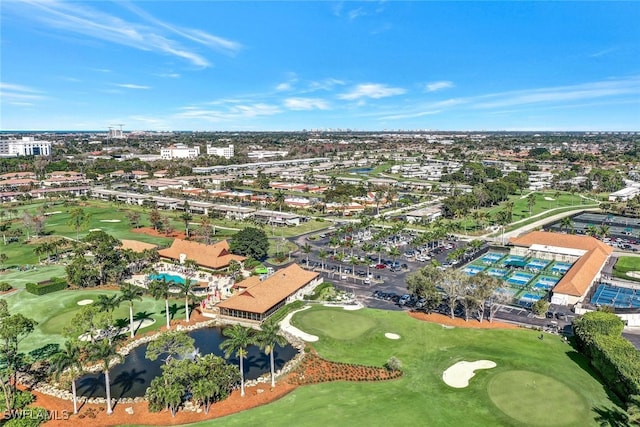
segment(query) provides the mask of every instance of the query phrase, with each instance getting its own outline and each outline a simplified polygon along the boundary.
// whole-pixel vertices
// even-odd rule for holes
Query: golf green
[[[496,374],[490,381],[487,388],[490,399],[501,411],[514,420],[528,425],[551,426],[559,426],[578,425],[590,408],[581,396],[574,392],[570,387],[551,377],[529,371],[512,370]]]
[[[320,311],[311,311],[295,317],[292,323],[297,327],[312,334],[318,334],[330,337],[339,340],[348,340],[356,338],[376,326],[376,322],[370,317],[361,315],[354,311],[336,310],[322,310]]]

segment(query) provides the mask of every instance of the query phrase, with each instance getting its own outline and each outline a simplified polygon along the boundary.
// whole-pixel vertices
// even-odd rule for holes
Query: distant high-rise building
[[[234,145],[231,144],[227,147],[215,147],[208,144],[207,145],[207,154],[209,155],[213,155],[221,157],[225,157],[227,159],[231,159],[234,155]]]
[[[23,137],[20,139],[12,138],[4,139],[0,139],[0,156],[8,157],[36,155],[37,156],[50,156],[52,143],[51,141],[43,141],[37,140],[33,137]]]

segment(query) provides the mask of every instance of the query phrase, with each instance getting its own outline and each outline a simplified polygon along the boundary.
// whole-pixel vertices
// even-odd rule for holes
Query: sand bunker
[[[469,380],[475,375],[475,371],[479,369],[489,369],[497,366],[495,362],[488,360],[479,360],[474,362],[461,361],[453,365],[443,372],[443,381],[448,385],[455,388],[466,388],[469,384]]]
[[[400,339],[400,335],[394,333],[390,333],[388,332],[384,334],[386,338],[394,340],[396,340]]]
[[[92,228],[94,229],[90,229],[89,232],[92,232],[101,231],[101,228]]]
[[[328,307],[334,307],[343,308],[344,310],[353,311],[363,308],[363,305],[358,302],[357,302],[353,304],[337,304],[327,303],[323,304],[323,306]]]
[[[111,223],[117,223],[122,221],[118,219],[109,219],[107,220],[100,220],[100,222]]]
[[[556,199],[549,197],[544,197],[544,200],[549,201],[553,201]]]
[[[301,330],[290,324],[290,321],[294,314],[301,311],[312,307],[307,305],[307,306],[295,311],[288,314],[280,323],[282,330],[303,340],[307,342],[314,342],[318,341],[319,337],[307,333]]]
[[[633,278],[640,278],[640,271],[628,271],[630,272],[626,272],[626,275]]]
[[[84,299],[77,302],[77,305],[83,306],[88,305],[94,302],[93,301],[92,299]]]

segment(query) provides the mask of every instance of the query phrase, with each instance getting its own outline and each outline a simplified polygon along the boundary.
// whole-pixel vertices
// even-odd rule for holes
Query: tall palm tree
[[[121,301],[120,296],[116,294],[110,295],[106,295],[102,294],[104,295],[99,295],[97,301],[96,299],[95,306],[101,311],[111,312],[120,305]]]
[[[536,202],[535,193],[530,193],[527,197],[527,205],[529,209],[529,216],[533,215],[532,214],[532,209],[535,205]]]
[[[571,217],[567,216],[567,217],[562,218],[560,222],[560,229],[563,230],[563,229],[571,234],[571,230],[573,230],[573,223]]]
[[[306,254],[306,261],[307,269],[309,266],[309,255],[312,251],[312,246],[307,243],[306,243],[300,247],[301,252],[305,254]]]
[[[220,349],[223,350],[227,358],[234,354],[239,358],[239,364],[241,384],[241,396],[245,396],[244,383],[243,360],[247,354],[247,347],[255,343],[255,330],[236,324],[223,330],[223,335],[228,338],[220,344]]]
[[[170,328],[170,317],[169,304],[168,300],[171,294],[170,289],[170,284],[164,279],[162,280],[156,280],[152,281],[149,285],[149,289],[152,295],[156,299],[164,299],[165,303],[166,321],[166,327],[168,331]]]
[[[264,350],[270,357],[271,377],[271,386],[275,388],[275,368],[274,353],[276,344],[282,346],[287,344],[286,338],[280,334],[280,326],[276,322],[270,319],[262,323],[260,331],[256,335],[256,341],[260,348]]]
[[[78,410],[77,399],[76,380],[82,372],[82,365],[80,361],[81,355],[81,350],[77,341],[67,340],[64,349],[53,355],[51,359],[50,371],[54,373],[54,377],[57,381],[62,373],[68,370],[71,376],[71,381],[73,400],[73,414],[77,414]]]
[[[115,346],[107,340],[102,340],[89,346],[89,359],[92,361],[101,363],[103,372],[105,377],[106,402],[107,404],[107,415],[112,415],[113,411],[111,403],[111,396],[109,372],[112,358],[117,358],[122,360],[122,356],[116,352]]]
[[[134,301],[137,300],[141,301],[142,299],[143,290],[140,287],[127,283],[120,286],[120,301],[125,301],[129,303],[130,330],[131,338],[133,338],[135,334],[135,331],[133,313]]]
[[[185,298],[185,318],[186,322],[190,322],[190,306],[189,304],[191,298],[192,300],[195,296],[193,293],[193,289],[195,288],[196,282],[190,281],[192,279],[186,278],[184,283],[180,284],[181,293]]]
[[[318,256],[321,261],[321,269],[324,270],[325,264],[325,260],[326,260],[328,256],[328,252],[326,250],[322,249],[321,249],[318,254]]]

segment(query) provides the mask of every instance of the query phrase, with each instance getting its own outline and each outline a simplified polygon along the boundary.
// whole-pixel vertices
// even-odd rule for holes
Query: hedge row
[[[62,278],[53,278],[48,281],[36,284],[31,282],[26,284],[26,290],[31,293],[35,295],[42,295],[57,291],[66,289],[68,285],[66,280]]]
[[[600,373],[609,387],[625,401],[629,396],[640,394],[640,352],[627,340],[621,334],[623,327],[623,323],[614,313],[592,312],[584,315],[574,321],[573,327],[579,348],[590,358],[592,364]]]

